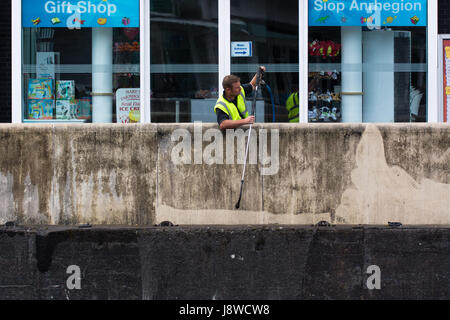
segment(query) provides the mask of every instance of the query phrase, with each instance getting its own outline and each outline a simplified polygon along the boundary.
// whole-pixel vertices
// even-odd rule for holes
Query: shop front
[[[268,0],[248,1],[226,0],[107,0],[72,1],[23,0],[13,2],[13,123],[110,123],[215,122],[214,103],[222,92],[221,79],[231,73],[238,75],[243,83],[250,81],[259,65],[266,65],[265,84],[257,94],[256,118],[258,122],[322,123],[401,122],[443,122],[445,114],[439,92],[437,16],[437,2],[424,0],[287,0],[279,4]]]

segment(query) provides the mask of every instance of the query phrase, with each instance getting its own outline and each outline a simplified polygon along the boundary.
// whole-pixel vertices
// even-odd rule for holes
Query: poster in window
[[[450,66],[450,40],[443,40],[443,62],[444,66],[443,71],[444,72],[443,77],[443,96],[444,94],[443,101],[443,118],[444,122],[450,122]]]
[[[132,88],[122,88],[117,90],[116,95],[116,114],[118,123],[140,123],[140,89]]]

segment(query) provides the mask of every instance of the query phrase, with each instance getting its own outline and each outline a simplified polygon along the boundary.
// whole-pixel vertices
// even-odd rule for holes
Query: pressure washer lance
[[[252,125],[253,124],[250,124],[249,133],[246,149],[244,164],[243,172],[241,182],[239,199],[235,206],[236,209],[239,209],[243,191],[244,182],[246,165],[247,161],[249,146],[251,137]],[[257,73],[255,91],[252,104],[252,110],[251,115],[255,117],[256,109],[256,99],[257,93],[261,83],[263,74],[265,72],[260,68],[259,67]]]

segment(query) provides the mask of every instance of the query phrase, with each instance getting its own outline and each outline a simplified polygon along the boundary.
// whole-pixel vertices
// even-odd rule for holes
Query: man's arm
[[[254,116],[250,116],[244,119],[240,120],[230,120],[230,117],[224,112],[220,109],[216,110],[217,117],[217,121],[219,125],[221,130],[230,129],[234,129],[247,124],[253,124],[254,122]]]
[[[256,87],[257,75],[256,73],[255,75],[251,81],[250,83],[253,87],[253,89],[254,91]],[[263,66],[259,67],[263,70],[264,73],[266,69],[265,66]]]
[[[220,123],[220,128],[221,130],[230,129],[235,129],[243,125],[249,124],[253,124],[254,122],[255,117],[253,116],[249,116],[249,117],[239,120],[228,120],[230,119],[225,120]]]

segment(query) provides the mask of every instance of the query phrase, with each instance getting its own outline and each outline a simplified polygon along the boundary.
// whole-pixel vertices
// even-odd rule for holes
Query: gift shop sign
[[[365,26],[371,29],[375,28],[378,29],[393,26],[423,27],[427,25],[427,0],[374,0],[370,1],[352,0],[309,0],[309,26]]]
[[[116,95],[116,111],[117,123],[136,123],[140,122],[140,89],[130,88],[123,88],[117,90]]]
[[[139,0],[104,0],[72,1],[22,0],[22,23],[23,27],[47,27],[77,29],[83,28],[104,27],[118,27],[135,28],[139,27]]]

